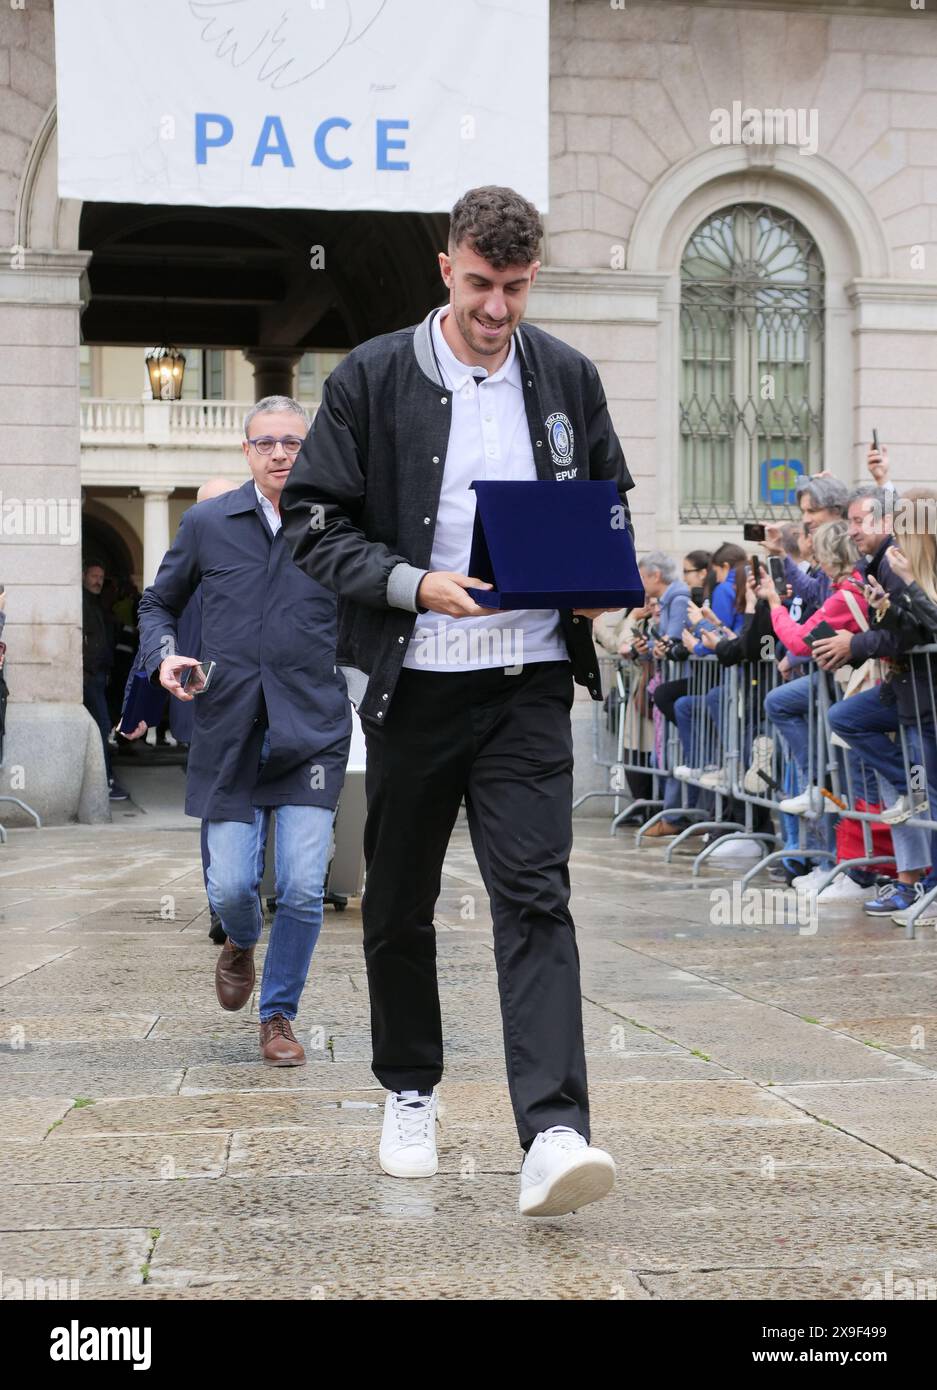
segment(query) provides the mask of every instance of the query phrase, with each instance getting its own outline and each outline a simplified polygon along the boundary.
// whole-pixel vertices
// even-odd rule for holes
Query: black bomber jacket
[[[417,588],[429,566],[451,421],[451,396],[440,375],[431,341],[433,310],[419,325],[374,338],[351,351],[326,379],[318,411],[284,489],[281,502],[284,536],[299,567],[338,596],[337,666],[344,672],[349,694],[362,716],[382,720],[388,710],[418,613]],[[524,323],[515,332],[528,424],[538,479],[614,479],[630,530],[631,524],[627,493],[634,485],[611,421],[598,371],[586,356],[541,329]],[[589,619],[561,610],[560,618],[576,681],[586,686],[595,700],[603,698]],[[557,420],[566,428],[553,434]]]

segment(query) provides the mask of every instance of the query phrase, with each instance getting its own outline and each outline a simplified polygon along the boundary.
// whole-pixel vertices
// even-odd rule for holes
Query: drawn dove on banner
[[[297,0],[291,5],[272,6],[269,0],[189,0],[189,9],[193,17],[202,23],[201,40],[214,47],[215,56],[238,70],[244,70],[277,91],[303,83],[329,63],[339,53],[359,40],[374,24],[389,0],[329,0],[320,7],[305,0]]]

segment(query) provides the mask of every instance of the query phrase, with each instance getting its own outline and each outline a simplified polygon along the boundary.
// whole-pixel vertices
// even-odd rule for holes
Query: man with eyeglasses
[[[334,595],[294,565],[281,533],[280,497],[309,425],[303,407],[289,397],[274,396],[261,399],[246,415],[243,449],[252,477],[238,489],[189,508],[151,586],[145,592],[139,608],[141,663],[177,700],[192,701],[198,694],[187,772],[186,812],[207,822],[208,895],[227,936],[215,969],[216,995],[223,1010],[239,1010],[251,999],[255,983],[254,951],[263,925],[258,897],[270,816],[275,811],[277,908],[270,934],[259,1001],[261,1056],[269,1066],[302,1065],[306,1056],[292,1029],[320,927],[333,821],[350,745],[350,711],[344,681],[335,668],[336,604]],[[202,650],[177,653],[178,619],[197,587],[202,586]],[[209,660],[216,668],[204,690],[195,685]]]

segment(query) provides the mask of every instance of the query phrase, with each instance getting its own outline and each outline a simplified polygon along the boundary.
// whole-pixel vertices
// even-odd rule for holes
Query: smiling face
[[[303,417],[291,411],[256,414],[250,422],[249,437],[241,443],[255,482],[260,491],[278,508],[280,496],[296,457],[296,451],[291,451],[278,441],[270,453],[262,453],[255,442],[266,439],[302,441],[306,433],[306,425]]]
[[[892,528],[892,515],[884,513],[882,505],[870,497],[860,497],[849,504],[847,516],[849,536],[863,555],[873,555]]]
[[[511,336],[524,315],[530,290],[540,265],[538,260],[525,265],[513,265],[499,271],[481,257],[467,241],[452,249],[452,256],[440,252],[439,261],[442,277],[450,293],[451,313],[442,321],[443,332],[456,357],[468,364],[483,366],[490,372],[496,371],[507,355]]]

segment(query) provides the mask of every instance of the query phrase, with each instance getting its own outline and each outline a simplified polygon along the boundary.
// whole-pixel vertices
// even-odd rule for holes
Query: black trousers
[[[443,1049],[433,921],[445,852],[464,795],[474,850],[490,901],[509,1088],[521,1144],[552,1125],[567,1125],[590,1137],[578,953],[570,911],[568,859],[572,843],[572,674],[568,661],[532,663],[509,675],[502,669],[436,673],[403,668],[385,724],[370,718],[363,721],[367,743],[366,882],[362,905],[365,953],[370,993],[374,1074],[388,1090],[431,1089],[443,1075]]]

